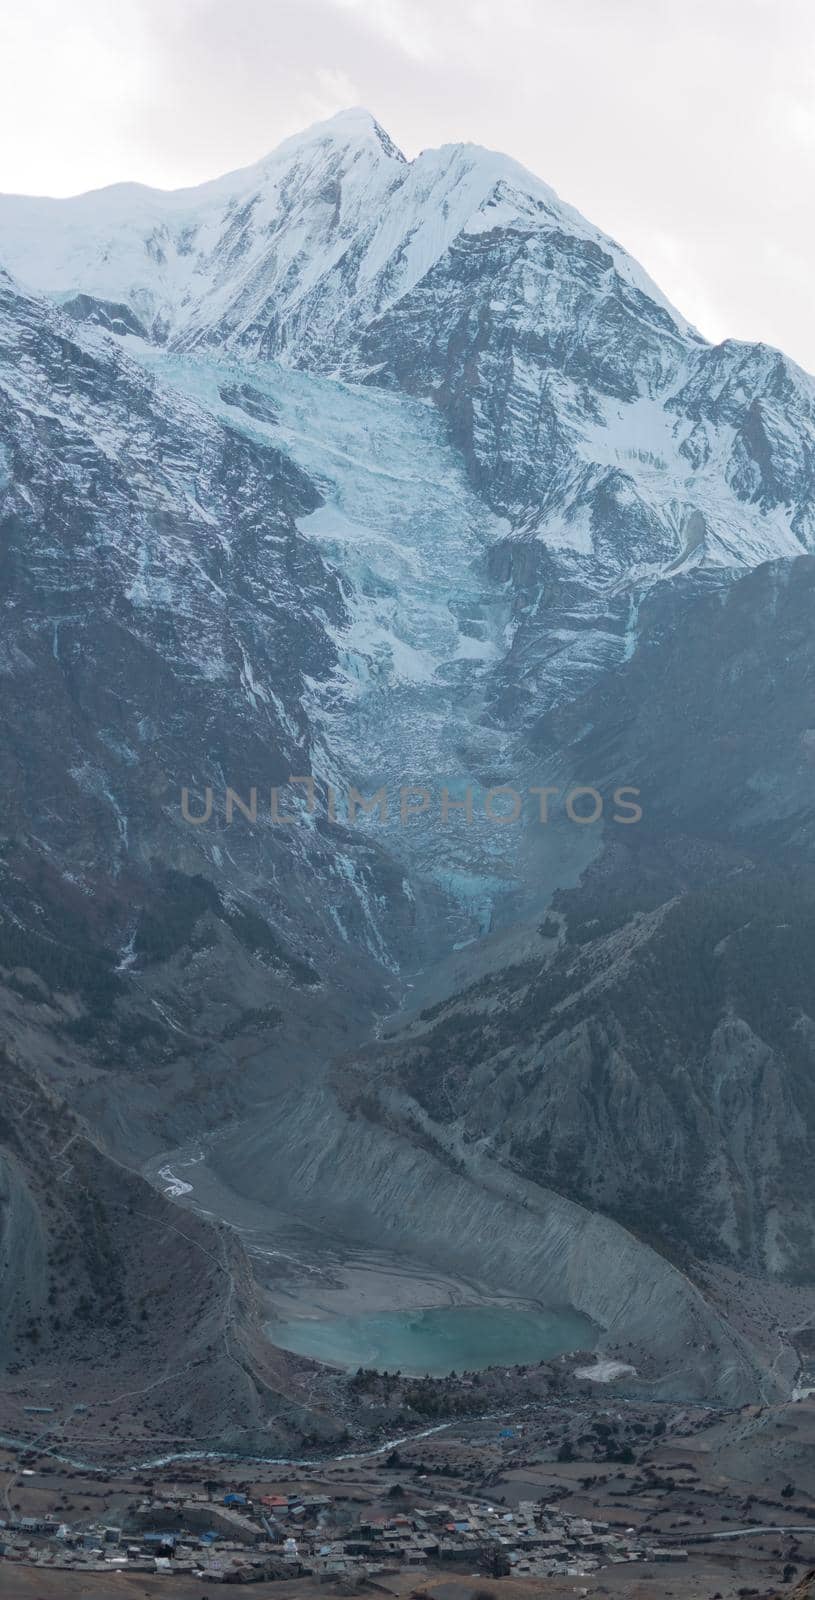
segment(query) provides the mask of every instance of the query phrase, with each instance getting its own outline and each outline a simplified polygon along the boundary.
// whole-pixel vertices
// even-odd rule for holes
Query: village
[[[133,1463],[66,1460],[43,1435],[25,1445],[0,1442],[0,1593],[4,1600],[152,1600],[164,1593],[179,1600],[212,1600],[218,1585],[250,1583],[259,1597],[311,1600],[318,1594],[382,1594],[394,1600],[513,1600],[636,1595],[638,1600],[694,1600],[770,1594],[815,1564],[815,1403],[808,1399],[778,1410],[750,1406],[739,1412],[618,1402],[610,1396],[603,1406],[589,1398],[527,1402],[511,1411],[431,1425],[408,1437],[308,1460],[275,1462],[183,1452]],[[81,1417],[93,1429],[92,1411]]]
[[[254,1499],[241,1489],[230,1490],[216,1501],[206,1498],[206,1489],[194,1494],[157,1493],[141,1502],[133,1519],[140,1531],[94,1522],[68,1524],[52,1518],[19,1517],[0,1524],[0,1553],[8,1560],[59,1569],[109,1573],[117,1569],[173,1575],[187,1574],[220,1584],[309,1576],[324,1582],[356,1581],[429,1566],[458,1567],[475,1575],[544,1577],[589,1575],[607,1565],[641,1561],[686,1562],[687,1551],[676,1545],[661,1546],[636,1535],[634,1529],[614,1530],[606,1523],[564,1513],[554,1504],[522,1500],[514,1511],[481,1499],[447,1503],[419,1485],[406,1497],[402,1491],[393,1500],[411,1502],[391,1515],[372,1513],[350,1523],[346,1505],[327,1494],[265,1493]]]

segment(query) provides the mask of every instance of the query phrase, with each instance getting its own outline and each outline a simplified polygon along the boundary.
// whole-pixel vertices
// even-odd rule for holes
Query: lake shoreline
[[[400,1371],[404,1377],[443,1378],[457,1372],[484,1371],[491,1367],[512,1367],[552,1360],[559,1355],[594,1349],[597,1332],[587,1320],[572,1310],[501,1305],[453,1305],[383,1311],[343,1316],[296,1316],[266,1325],[267,1336],[278,1346],[342,1372],[363,1368],[374,1371]]]

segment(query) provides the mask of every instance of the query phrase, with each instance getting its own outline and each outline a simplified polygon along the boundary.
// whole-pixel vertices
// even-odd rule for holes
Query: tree
[[[498,1578],[509,1576],[511,1572],[511,1564],[507,1553],[497,1545],[490,1549],[485,1558],[486,1569],[493,1577]]]

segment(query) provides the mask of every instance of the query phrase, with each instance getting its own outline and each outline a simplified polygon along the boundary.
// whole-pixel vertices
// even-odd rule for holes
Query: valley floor
[[[5,1600],[153,1600],[162,1593],[199,1600],[221,1582],[205,1565],[290,1560],[294,1573],[252,1583],[252,1594],[286,1600],[313,1600],[326,1593],[428,1596],[428,1600],[560,1600],[608,1596],[631,1600],[735,1600],[746,1593],[768,1596],[789,1592],[815,1563],[815,1404],[711,1414],[696,1407],[657,1415],[653,1408],[622,1407],[613,1402],[517,1410],[499,1418],[462,1421],[442,1432],[406,1443],[384,1457],[340,1458],[307,1468],[220,1462],[185,1463],[136,1472],[68,1469],[45,1455],[0,1452],[0,1493],[5,1517],[61,1520],[78,1541],[75,1550],[42,1534],[6,1532],[6,1558],[0,1558],[0,1595]],[[492,1541],[475,1539],[456,1561],[427,1561],[411,1567],[375,1543],[410,1536],[410,1527],[437,1528],[439,1515],[482,1522],[487,1506],[496,1508],[509,1552],[531,1504],[545,1520],[570,1529],[573,1549],[568,1573],[497,1577],[490,1572]],[[145,1529],[218,1526],[221,1540],[200,1555],[201,1572],[172,1575],[145,1570]],[[83,1530],[122,1529],[121,1546],[106,1547],[108,1555],[134,1551],[128,1563],[143,1570],[100,1571],[100,1558],[82,1548]],[[627,1436],[636,1442],[633,1462],[603,1447],[603,1431],[624,1415]],[[375,1529],[367,1557],[335,1557],[343,1572],[327,1570],[331,1558],[364,1526]],[[597,1553],[598,1541],[630,1548],[635,1558],[619,1561]],[[261,1513],[280,1529],[279,1544],[264,1536]],[[556,1460],[567,1437],[574,1442],[574,1460]],[[283,1556],[282,1535],[295,1535],[296,1555]],[[234,1513],[223,1504],[230,1493],[247,1498]],[[307,1506],[287,1529],[288,1505]],[[513,1559],[535,1560],[533,1550]],[[264,1512],[263,1497],[276,1507]]]
[[[395,1600],[476,1600],[489,1594],[491,1600],[573,1600],[577,1594],[585,1600],[597,1600],[604,1595],[626,1600],[662,1600],[665,1595],[677,1600],[700,1600],[700,1596],[717,1595],[723,1600],[737,1600],[752,1579],[766,1574],[766,1568],[756,1569],[755,1562],[699,1558],[684,1571],[670,1570],[670,1588],[665,1586],[665,1569],[651,1566],[635,1576],[620,1569],[602,1575],[602,1581],[578,1583],[577,1579],[466,1579],[451,1571],[418,1580],[415,1574],[380,1582],[355,1593],[390,1595]],[[168,1579],[161,1577],[118,1575],[114,1578],[63,1573],[44,1573],[41,1569],[21,1566],[5,1574],[0,1564],[0,1595],[5,1600],[158,1600],[168,1594]],[[297,1580],[252,1584],[252,1600],[319,1600],[336,1591],[307,1578]],[[179,1577],[171,1578],[169,1592],[175,1600],[201,1600],[201,1579]],[[779,1592],[772,1587],[764,1592],[772,1596]]]

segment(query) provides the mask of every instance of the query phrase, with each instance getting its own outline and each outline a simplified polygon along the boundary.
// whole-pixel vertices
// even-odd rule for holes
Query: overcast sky
[[[114,0],[6,0],[0,19],[0,190],[64,195],[127,178],[167,187],[193,183],[256,160],[291,132],[352,103],[368,106],[408,156],[442,142],[470,140],[506,151],[523,162],[635,254],[678,307],[712,340],[730,335],[776,343],[815,373],[815,0]]]

